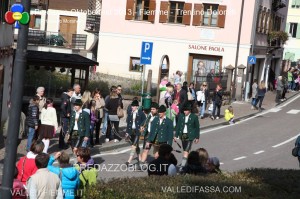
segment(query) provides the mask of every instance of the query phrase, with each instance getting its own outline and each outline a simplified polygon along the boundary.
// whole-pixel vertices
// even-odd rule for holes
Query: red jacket
[[[35,156],[32,152],[28,152],[28,154],[20,159],[18,163],[17,164],[18,174],[17,179],[21,181],[25,186],[28,178],[34,174],[37,170],[37,168],[35,162]]]

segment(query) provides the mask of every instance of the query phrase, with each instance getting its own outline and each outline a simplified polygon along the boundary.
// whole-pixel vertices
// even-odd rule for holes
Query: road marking
[[[289,111],[288,110],[287,114],[298,114],[300,111],[300,110],[293,109]]]
[[[262,153],[266,151],[260,150],[262,151],[260,151],[253,153],[253,154],[257,155]]]
[[[278,147],[287,143],[295,140],[300,134],[297,135],[287,140],[271,147],[275,148]]]
[[[245,157],[247,156],[243,156],[239,157],[232,160],[239,160],[247,158]]]
[[[274,112],[274,113],[278,112],[282,110],[281,108],[273,108],[268,111],[270,112]]]
[[[225,163],[221,162],[220,161],[220,165],[223,165]]]
[[[109,155],[113,155],[122,154],[127,152],[131,150],[131,148],[127,148],[129,149],[126,149],[119,151],[107,153],[97,154],[92,156],[93,158]],[[142,148],[143,146],[141,143],[140,147]]]

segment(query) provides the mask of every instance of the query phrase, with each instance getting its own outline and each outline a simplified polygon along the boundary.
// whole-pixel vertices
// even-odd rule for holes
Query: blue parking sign
[[[142,42],[141,55],[140,60],[140,64],[147,65],[145,64],[151,65],[152,59],[153,42]]]

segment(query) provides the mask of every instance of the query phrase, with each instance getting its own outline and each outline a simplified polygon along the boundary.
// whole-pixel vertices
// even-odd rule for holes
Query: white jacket
[[[201,103],[205,102],[205,93],[202,91],[200,90],[196,92],[197,97],[197,101],[200,101]]]
[[[55,130],[57,130],[58,126],[57,118],[56,109],[52,107],[47,107],[47,109],[43,108],[41,114],[41,124],[50,125],[55,127]]]

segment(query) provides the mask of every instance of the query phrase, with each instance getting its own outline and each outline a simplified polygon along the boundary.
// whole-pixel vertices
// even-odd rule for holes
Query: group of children
[[[29,152],[17,162],[13,189],[13,198],[31,198],[62,198],[73,199],[83,197],[88,186],[96,183],[98,173],[94,166],[94,161],[91,157],[91,154],[89,148],[78,148],[76,155],[77,159],[77,164],[71,164],[69,154],[64,151],[58,152],[53,156],[51,156],[43,152],[45,146],[42,141],[34,141],[32,144]],[[52,166],[57,159],[59,166]]]

